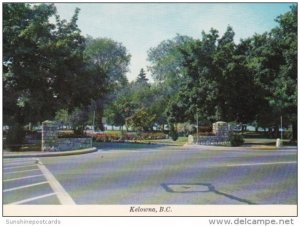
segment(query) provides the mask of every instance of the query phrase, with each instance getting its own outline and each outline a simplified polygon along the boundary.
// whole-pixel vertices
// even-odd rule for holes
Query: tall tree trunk
[[[165,126],[166,125],[162,124],[161,129],[162,132],[164,132],[164,128]]]
[[[243,123],[241,126],[241,132],[242,134],[246,131],[247,125],[246,127]]]
[[[273,138],[272,128],[270,127],[269,126],[268,131],[269,138]]]
[[[274,132],[275,138],[280,138],[279,130],[279,126],[277,124],[274,129]]]
[[[297,141],[297,122],[298,121],[292,123],[292,139],[293,141]]]

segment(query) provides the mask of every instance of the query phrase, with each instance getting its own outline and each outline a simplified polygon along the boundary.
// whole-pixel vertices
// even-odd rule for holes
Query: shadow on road
[[[251,205],[256,204],[252,202],[251,201],[234,196],[230,194],[225,193],[217,190],[215,188],[212,184],[208,183],[203,183],[187,184],[181,183],[177,184],[171,183],[173,184],[168,184],[164,183],[160,185],[168,192],[175,193],[203,193],[210,192],[214,193],[218,195],[224,196],[232,200],[238,201],[242,203],[245,203]]]

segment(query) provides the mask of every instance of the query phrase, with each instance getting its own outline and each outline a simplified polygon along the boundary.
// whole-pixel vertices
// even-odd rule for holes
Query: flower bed
[[[73,131],[58,131],[58,138],[85,138],[90,137],[84,134],[80,135],[76,134],[75,135]]]
[[[124,141],[128,141],[147,140],[151,140],[166,139],[166,135],[162,133],[156,133],[153,132],[149,133],[142,133],[138,134],[132,133],[126,133],[122,134],[114,133],[105,133],[92,135],[93,139],[98,142],[107,142]]]
[[[144,140],[151,140],[164,139],[168,138],[166,136],[166,134],[159,132],[160,133],[156,133],[150,132],[152,133],[143,133],[137,136],[137,139]]]

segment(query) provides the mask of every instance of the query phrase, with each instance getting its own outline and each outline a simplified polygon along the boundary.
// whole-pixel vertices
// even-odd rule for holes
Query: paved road
[[[45,176],[39,167],[37,158],[27,158],[21,159],[4,159],[3,162],[3,204],[43,204],[45,203],[50,204],[60,204],[60,203]]]
[[[219,150],[212,148],[208,150],[193,147],[157,146],[153,145],[143,146],[136,150],[132,150],[130,146],[113,146],[103,146],[101,151],[89,154],[72,156],[39,158],[39,164],[43,168],[34,166],[25,169],[42,169],[41,176],[47,183],[43,184],[44,188],[39,185],[30,188],[29,192],[37,192],[36,196],[54,193],[51,200],[44,198],[26,204],[49,204],[72,202],[79,204],[297,204],[297,154],[296,149],[277,151],[255,151],[231,149],[227,150]],[[16,202],[16,196],[9,191],[3,194],[4,203]],[[4,183],[4,189],[25,185],[15,183],[8,185],[9,181]],[[4,177],[7,178],[9,169],[5,169],[7,161],[4,161]],[[24,192],[24,197],[17,197],[21,200],[26,200],[28,194]],[[31,185],[42,181],[30,181]]]
[[[48,169],[43,164],[38,158],[20,158],[16,159],[4,159],[3,164],[3,203],[8,205],[31,204],[45,204],[49,205],[54,204],[63,204],[74,205],[75,203],[69,195]]]

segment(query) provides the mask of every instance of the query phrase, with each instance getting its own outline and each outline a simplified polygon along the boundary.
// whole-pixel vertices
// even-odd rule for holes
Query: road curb
[[[63,156],[74,155],[85,154],[95,152],[97,151],[97,148],[95,147],[91,148],[76,150],[69,151],[55,152],[47,152],[33,153],[29,153],[27,154],[23,153],[3,154],[3,158],[16,158],[33,157],[52,157]]]
[[[228,151],[228,150],[235,151],[272,151],[276,152],[281,151],[287,152],[290,151],[294,151],[292,152],[298,151],[298,147],[290,146],[283,146],[279,148],[274,147],[276,146],[257,145],[246,146],[232,147],[208,145],[187,144],[186,144],[183,147],[187,149],[190,148],[194,149],[195,150],[209,150]]]

